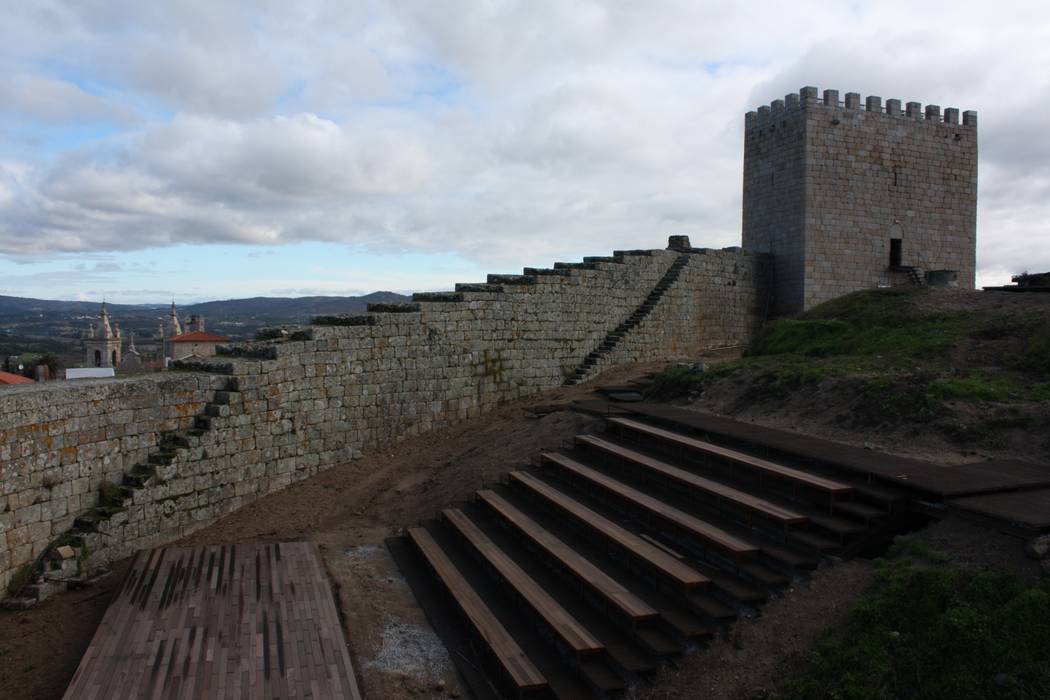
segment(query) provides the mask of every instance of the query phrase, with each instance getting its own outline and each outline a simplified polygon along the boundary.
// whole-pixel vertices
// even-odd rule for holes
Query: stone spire
[[[109,316],[105,301],[101,303],[100,320],[98,331],[98,337],[101,339],[109,339],[114,337],[113,331],[109,320]]]
[[[182,328],[177,315],[176,305],[173,299],[171,306],[168,328],[168,334],[170,338],[182,334]]]

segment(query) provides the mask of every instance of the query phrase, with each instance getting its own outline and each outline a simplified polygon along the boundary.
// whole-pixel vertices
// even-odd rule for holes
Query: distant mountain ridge
[[[409,296],[385,291],[359,296],[260,297],[211,301],[176,307],[182,321],[195,314],[204,316],[207,330],[238,340],[251,339],[259,329],[270,326],[307,324],[314,315],[356,314],[366,312],[368,304],[408,301]],[[0,351],[14,355],[27,348],[52,347],[72,355],[79,346],[79,339],[98,315],[100,304],[96,301],[54,301],[0,295]],[[139,343],[155,341],[160,324],[167,318],[169,304],[146,304],[136,305],[107,303],[112,321],[119,324],[126,336],[133,334]],[[54,346],[52,341],[60,341],[62,345]]]

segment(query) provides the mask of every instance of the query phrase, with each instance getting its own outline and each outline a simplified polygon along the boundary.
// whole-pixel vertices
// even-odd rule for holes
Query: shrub
[[[827,634],[808,657],[804,670],[783,684],[783,697],[800,699],[913,698],[920,700],[963,700],[983,698],[1032,699],[1050,697],[1050,584],[1029,586],[1004,573],[965,570],[944,564],[944,555],[908,548],[881,564],[874,583],[848,616],[843,628]]]

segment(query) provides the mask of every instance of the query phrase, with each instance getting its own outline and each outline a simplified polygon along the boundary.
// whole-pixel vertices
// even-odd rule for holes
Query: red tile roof
[[[175,336],[168,338],[169,342],[179,343],[188,342],[227,342],[228,338],[202,331],[194,331]]]
[[[0,385],[10,385],[35,383],[34,380],[15,374],[3,371],[0,371]]]

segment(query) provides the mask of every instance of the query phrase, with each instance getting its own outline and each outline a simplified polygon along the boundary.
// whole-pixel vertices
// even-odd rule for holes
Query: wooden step
[[[752,456],[742,452],[723,447],[701,440],[625,418],[609,418],[609,424],[647,438],[682,449],[693,455],[720,461],[776,478],[832,496],[843,496],[852,492],[853,488],[847,484]]]
[[[446,520],[529,606],[577,656],[601,652],[604,646],[581,624],[559,604],[531,577],[512,559],[489,539],[468,516],[458,509],[446,509],[441,512]]]
[[[532,543],[556,561],[585,586],[603,599],[606,603],[633,624],[656,619],[658,612],[600,569],[494,491],[485,489],[477,492],[477,499],[490,508],[501,518],[515,528]]]
[[[633,630],[619,623],[600,607],[593,604],[595,596],[587,590],[566,581],[562,573],[537,561],[546,556],[527,543],[510,528],[504,527],[482,503],[472,503],[464,506],[463,511],[495,544],[524,570],[565,609],[572,611],[573,616],[605,647],[607,660],[627,674],[649,673],[655,671],[659,663],[657,658],[634,638]]]
[[[610,669],[603,663],[591,661],[580,663],[579,670],[584,679],[601,694],[625,690],[626,685],[621,677]]]
[[[710,578],[716,587],[731,598],[739,602],[751,604],[765,602],[769,597],[769,593],[765,590],[745,582],[734,576],[721,571],[717,571],[710,567],[701,567],[701,571]]]
[[[711,618],[718,621],[727,621],[737,618],[737,611],[710,595],[703,593],[694,593],[689,596],[688,601],[693,608],[701,612]]]
[[[769,588],[781,587],[790,583],[791,577],[783,573],[758,562],[740,562],[738,565],[739,570],[761,584]]]
[[[554,465],[587,482],[590,486],[604,490],[685,532],[689,536],[735,559],[753,557],[757,555],[760,548],[694,516],[677,509],[652,496],[644,493],[605,474],[584,465],[564,455],[553,453],[542,453],[541,458],[545,464]]]
[[[428,531],[420,527],[408,529],[409,537],[478,635],[485,641],[489,650],[518,691],[532,691],[548,687],[547,681],[447,556]]]
[[[635,451],[591,435],[577,435],[576,440],[577,445],[586,447],[645,469],[652,475],[668,479],[678,484],[714,497],[720,501],[728,503],[750,513],[755,514],[783,526],[801,525],[809,521],[806,516],[713,480],[697,475]]]
[[[638,631],[638,637],[643,644],[651,649],[653,653],[659,656],[669,656],[681,654],[684,650],[684,646],[668,634],[654,627],[650,627]]]
[[[549,484],[526,472],[511,472],[509,476],[511,483],[519,485],[536,496],[553,505],[629,555],[681,589],[686,590],[707,585],[709,580],[694,569],[657,547],[585,506]]]
[[[812,524],[840,538],[844,538],[866,532],[868,528],[866,524],[849,519],[823,513],[812,513],[808,516]]]
[[[858,501],[843,501],[834,503],[834,508],[835,512],[857,519],[869,524],[875,521],[887,517],[887,510]]]
[[[811,532],[799,530],[790,533],[790,538],[816,551],[831,551],[840,547],[839,543],[817,534]]]

